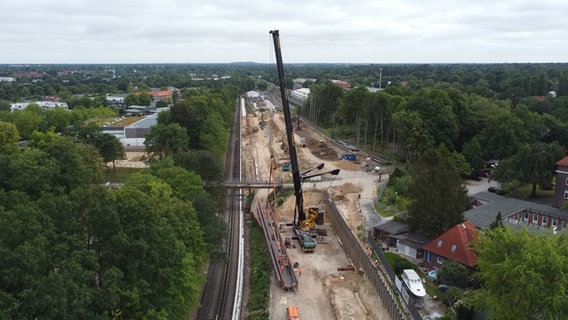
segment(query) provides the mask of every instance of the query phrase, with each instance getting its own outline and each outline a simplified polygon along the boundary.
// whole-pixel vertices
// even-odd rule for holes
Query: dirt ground
[[[289,305],[298,307],[301,319],[378,319],[390,319],[378,296],[365,276],[353,271],[337,271],[341,267],[352,265],[327,222],[323,226],[327,231],[327,236],[319,238],[315,252],[307,254],[303,252],[297,242],[293,240],[293,246],[288,252],[290,260],[293,264],[297,262],[302,269],[302,273],[296,270],[299,286],[298,292],[285,292],[279,287],[274,278],[271,289],[270,320],[286,320],[286,309]],[[295,130],[295,136],[300,172],[314,167],[321,162],[325,163],[324,172],[337,168],[341,169],[340,175],[332,177],[324,176],[321,181],[304,183],[303,188],[304,207],[324,203],[323,191],[328,190],[344,215],[345,219],[354,230],[364,222],[359,209],[359,198],[373,198],[378,183],[377,176],[365,170],[365,162],[357,163],[337,159],[338,150],[329,142],[307,127],[303,127],[300,131]],[[282,171],[282,164],[289,161],[283,114],[265,112],[258,116],[248,115],[243,121],[243,160],[247,177],[252,177],[254,172],[261,181],[270,181],[271,155],[275,162],[274,178],[277,180],[292,181],[291,172]],[[282,225],[282,237],[292,237],[292,228],[284,224],[292,222],[295,198],[291,195],[276,211],[278,223]],[[259,201],[265,202],[269,191],[260,189],[253,203],[253,209]],[[300,137],[305,137],[306,147],[300,147]],[[265,122],[264,130],[260,126],[260,120]]]

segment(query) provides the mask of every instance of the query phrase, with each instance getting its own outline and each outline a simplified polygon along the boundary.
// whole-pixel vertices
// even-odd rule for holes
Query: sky
[[[279,29],[284,63],[491,63],[568,62],[568,0],[468,0],[313,0],[307,1],[239,0],[0,0],[0,64],[49,63],[216,63],[243,62],[274,63],[274,49],[269,30]]]

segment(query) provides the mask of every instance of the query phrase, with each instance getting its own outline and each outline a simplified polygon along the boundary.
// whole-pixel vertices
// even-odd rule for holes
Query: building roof
[[[401,222],[391,220],[384,223],[375,227],[376,230],[387,233],[391,235],[396,235],[408,232],[410,229],[407,224],[405,224]]]
[[[432,240],[428,237],[424,235],[417,233],[405,233],[395,236],[394,238],[398,239],[398,243],[401,244],[405,245],[412,248],[418,249],[422,247],[426,244]]]
[[[568,167],[568,156],[562,159],[555,163],[559,166],[561,166]]]
[[[148,92],[151,96],[155,98],[162,97],[171,97],[173,94],[173,92],[169,90],[163,90],[159,91],[152,91]]]
[[[476,227],[480,229],[489,227],[494,221],[495,223],[498,213],[500,212],[504,223],[508,224],[506,218],[512,214],[528,209],[532,209],[543,213],[547,213],[554,216],[568,216],[568,211],[559,209],[551,206],[517,199],[513,198],[509,198],[488,192],[481,192],[471,196],[471,198],[483,204],[482,205],[464,212],[464,217]]]
[[[471,222],[466,221],[455,226],[424,246],[423,245],[423,250],[430,252],[437,255],[460,263],[470,267],[475,267],[477,258],[470,246],[470,244],[477,236],[477,230]]]

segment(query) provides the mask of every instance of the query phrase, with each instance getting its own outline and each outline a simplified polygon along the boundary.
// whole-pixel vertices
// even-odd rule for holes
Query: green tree
[[[127,107],[129,106],[136,105],[140,105],[139,98],[139,96],[135,94],[130,94],[125,97],[124,102]]]
[[[52,127],[55,128],[56,132],[62,132],[65,128],[71,124],[71,112],[61,107],[56,108],[51,110],[45,110],[46,123],[47,122],[45,126],[48,128]]]
[[[152,101],[152,96],[150,96],[150,94],[146,92],[142,92],[138,97],[138,101],[139,105],[144,106],[150,106]]]
[[[412,201],[408,209],[408,222],[411,229],[423,232],[426,236],[436,237],[457,224],[463,222],[463,213],[466,209],[468,204],[467,192],[462,183],[459,172],[455,166],[450,154],[446,147],[442,145],[436,149],[432,149],[420,154],[417,160],[411,164],[411,173],[412,179],[409,188],[409,195]]]
[[[113,162],[113,170],[115,170],[115,164],[116,160],[120,160],[126,157],[124,149],[121,142],[113,135],[104,133],[102,132],[102,128],[92,122],[88,125],[80,128],[77,133],[77,140],[93,145],[98,151],[102,158],[102,162],[104,163]]]
[[[411,112],[417,112],[422,118],[424,125],[423,127],[427,130],[427,136],[432,137],[434,145],[444,144],[451,150],[455,149],[455,141],[457,140],[459,133],[458,120],[454,111],[454,103],[458,103],[459,99],[454,99],[457,101],[452,101],[444,91],[432,89],[422,89],[406,100],[405,109]]]
[[[499,165],[494,175],[494,179],[501,181],[514,179],[521,182],[530,184],[532,187],[530,197],[536,196],[536,190],[538,186],[547,188],[551,186],[553,177],[555,176],[556,162],[565,156],[565,149],[557,141],[548,144],[540,142],[533,144],[527,144],[522,146],[514,157],[510,161],[506,161]]]
[[[429,134],[426,128],[422,118],[418,112],[410,112],[406,110],[402,110],[393,114],[392,119],[395,132],[393,139],[397,145],[401,148],[400,153],[403,157],[403,159],[409,158],[414,159],[418,153],[432,147],[433,139]]]
[[[55,175],[53,183],[58,186],[62,186],[67,193],[78,186],[91,183],[94,179],[92,175],[92,171],[86,166],[77,146],[74,143],[71,138],[60,136],[49,144],[43,149],[57,165],[57,171]]]
[[[476,169],[480,169],[484,166],[483,155],[483,151],[478,139],[474,137],[469,141],[464,144],[461,152],[470,165],[472,167]]]
[[[471,274],[467,268],[463,265],[454,261],[450,260],[445,262],[442,268],[438,271],[437,275],[437,279],[439,283],[444,284],[449,286],[453,286],[465,289],[469,287],[468,279],[471,277]]]
[[[176,123],[166,125],[160,124],[151,127],[150,131],[146,134],[144,143],[149,153],[151,153],[152,157],[156,159],[163,159],[168,156],[174,155],[176,153],[187,149],[187,137],[185,128]]]
[[[363,117],[367,112],[368,102],[369,101],[368,96],[369,94],[367,90],[363,85],[349,91],[347,91],[340,100],[339,110],[339,115],[344,122],[350,124],[354,123],[355,125],[356,143],[360,144],[360,140],[362,124],[366,121]]]
[[[41,150],[33,148],[27,148],[14,155],[9,163],[9,177],[8,182],[10,190],[16,190],[24,192],[33,199],[39,198],[42,193],[51,191],[59,187],[53,183],[58,167],[56,162],[45,152]]]
[[[568,293],[566,289],[568,285],[568,266],[565,262],[568,251],[568,234],[563,232],[555,235],[550,232],[535,233],[525,228],[518,231],[506,227],[489,230],[485,234],[481,234],[475,244],[475,249],[478,258],[477,262],[479,270],[477,275],[482,285],[478,295],[479,309],[486,310],[490,319],[563,319],[568,317]]]
[[[18,149],[18,144],[20,137],[17,128],[14,124],[6,122],[0,121],[0,154],[4,153],[5,154],[11,154],[15,153]]]
[[[494,117],[490,117],[487,121],[485,126],[479,134],[479,141],[484,147],[486,159],[496,159],[498,160],[507,158],[513,155],[522,143],[527,142],[527,133],[523,125],[522,121],[512,114],[508,112],[502,113]]]
[[[43,118],[40,113],[37,113],[31,110],[26,110],[21,111],[16,113],[15,124],[18,129],[18,131],[22,138],[27,139],[31,138],[33,132],[40,129],[43,122]]]
[[[113,135],[104,133],[101,137],[99,146],[97,146],[100,153],[102,157],[103,163],[113,162],[113,171],[117,170],[115,164],[117,160],[125,159],[126,155],[122,143]]]
[[[337,112],[339,106],[340,100],[344,93],[344,89],[339,86],[334,84],[330,81],[320,84],[311,86],[308,100],[305,105],[301,109],[301,113],[305,116],[312,122],[324,127],[329,127],[333,128],[335,124],[334,122],[338,121]]]

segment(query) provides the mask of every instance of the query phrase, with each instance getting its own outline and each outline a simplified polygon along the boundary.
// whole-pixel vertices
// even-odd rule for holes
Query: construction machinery
[[[293,128],[286,84],[284,73],[279,34],[279,30],[273,30],[269,32],[272,34],[274,44],[282,104],[286,130],[286,135],[289,148],[290,161],[292,172],[295,197],[295,205],[293,225],[294,225],[294,231],[304,252],[310,252],[315,250],[316,242],[309,231],[309,226],[312,225],[310,221],[307,222],[305,227],[301,227],[307,219],[304,209],[302,190],[302,181],[305,179],[329,173],[336,176],[339,172],[339,168],[328,172],[318,173],[308,175],[313,169],[300,173],[298,163],[297,156],[293,134]],[[323,163],[315,167],[319,170],[323,169]]]
[[[291,306],[287,308],[287,312],[288,320],[300,320],[299,316],[299,312],[297,307],[293,306]]]

